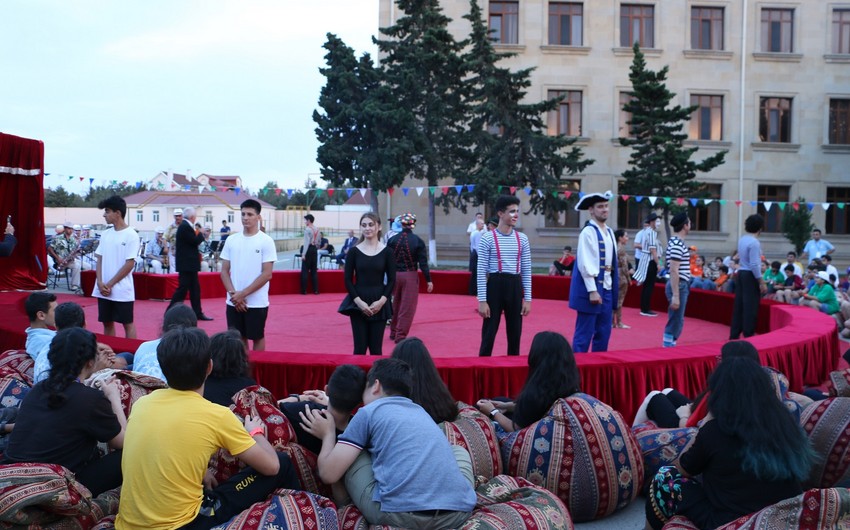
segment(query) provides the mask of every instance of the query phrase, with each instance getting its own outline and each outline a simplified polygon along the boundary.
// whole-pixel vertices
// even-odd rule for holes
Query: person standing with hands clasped
[[[300,280],[301,294],[306,295],[307,289],[308,275],[312,282],[314,294],[319,294],[318,281],[318,246],[321,239],[320,233],[314,225],[315,217],[311,214],[304,215],[305,225],[304,235],[302,245],[302,264]]]
[[[392,307],[389,300],[394,288],[396,273],[395,261],[390,251],[381,241],[381,219],[373,212],[366,212],[360,218],[361,235],[359,243],[349,251],[345,264],[344,278],[348,293],[337,311],[350,317],[354,344],[354,355],[365,355],[367,348],[371,355],[381,355],[383,336],[387,321],[392,315]]]
[[[674,347],[683,330],[685,311],[689,292],[691,276],[690,269],[690,251],[683,238],[687,236],[690,230],[690,221],[686,213],[682,212],[675,215],[670,222],[671,227],[674,231],[674,235],[670,239],[666,248],[665,259],[670,271],[670,277],[665,290],[669,304],[668,313],[668,321],[665,327],[663,337],[663,347]]]
[[[519,198],[511,195],[502,195],[497,200],[495,206],[500,224],[493,230],[484,233],[479,241],[477,278],[478,286],[479,315],[483,318],[482,337],[478,356],[491,356],[496,334],[499,328],[502,311],[505,315],[507,340],[508,344],[507,352],[508,356],[518,356],[520,352],[520,342],[522,330],[522,318],[531,312],[531,258],[530,247],[527,236],[515,230],[519,215]]]
[[[759,304],[761,295],[767,292],[767,286],[761,273],[761,249],[758,237],[764,225],[764,219],[759,215],[755,214],[748,217],[745,221],[745,233],[738,242],[738,252],[740,261],[735,288],[734,306],[730,330],[730,340],[737,340],[742,332],[745,338],[755,335]]]

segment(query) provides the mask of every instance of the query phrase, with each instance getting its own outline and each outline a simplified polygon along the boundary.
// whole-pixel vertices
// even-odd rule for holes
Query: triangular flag
[[[822,203],[821,205],[822,207],[825,211],[828,210],[831,204],[829,203]]]
[[[639,195],[634,197],[636,202],[640,203],[643,199],[644,197]]]
[[[836,203],[837,208],[840,209],[844,209],[845,205],[845,203]]]
[[[436,188],[436,186],[429,186],[428,189],[430,195],[431,195],[435,194]]]
[[[530,186],[526,186],[524,189],[525,193],[529,196],[531,195],[532,189]]]
[[[515,186],[510,186],[510,192],[513,196],[515,194],[517,187]]]
[[[692,198],[688,200],[689,201],[692,207],[696,207],[698,202],[698,199]]]
[[[783,210],[786,208],[786,202],[779,202],[777,203],[780,209]]]
[[[677,205],[681,206],[684,205],[685,201],[685,199],[681,197],[677,197],[676,200]],[[669,205],[669,202],[668,203]]]
[[[718,203],[721,205],[725,205],[727,201],[728,200],[722,199],[718,199]]]
[[[136,182],[135,184],[135,188],[138,189],[141,187],[142,183],[140,182]]]
[[[763,203],[766,210],[767,211],[769,211],[771,208],[773,204],[773,202],[769,201]]]
[[[648,199],[650,203],[651,206],[654,206],[657,200],[657,197],[653,196],[649,196]]]
[[[792,202],[792,208],[796,211],[798,211],[800,206],[798,202],[794,202],[793,204]]]
[[[668,197],[664,197],[663,200],[665,203],[669,205],[671,203],[672,199],[673,198]]]
[[[280,196],[283,190],[279,188],[275,188],[274,192],[276,196]]]
[[[237,196],[241,193],[241,187],[235,187],[234,190]]]
[[[552,194],[553,198],[557,198],[558,196],[558,191],[552,191]]]
[[[214,192],[215,191],[217,191],[217,188],[214,186],[210,186],[210,190]]]
[[[68,176],[68,180],[72,180],[73,178],[73,176]]]
[[[204,186],[202,185],[198,187],[198,193],[201,194],[203,192],[204,188]]]
[[[468,184],[466,187],[469,192],[473,192],[475,187],[475,185],[473,184]]]
[[[389,188],[387,191],[391,197],[393,196],[395,189],[396,188]]]
[[[564,197],[567,199],[569,199],[572,194],[572,191],[566,190],[568,191],[564,191]]]
[[[423,191],[423,187],[416,187],[415,190],[416,188],[417,195],[421,197],[421,195]]]
[[[361,197],[365,198],[365,195],[367,191],[367,188],[360,188],[359,191],[361,195]]]
[[[293,190],[291,189],[286,189],[287,196],[291,199],[293,192]]]
[[[713,199],[703,199],[705,207],[706,206],[708,206],[712,202],[715,200]]]
[[[317,198],[322,196],[322,195],[325,191],[326,190],[320,189],[315,189],[315,193]]]
[[[354,189],[352,188],[346,188],[346,192],[348,197],[350,198],[352,196]]]
[[[406,187],[403,187],[402,190],[404,196],[407,196],[409,192],[410,189]]]
[[[749,202],[750,206],[754,207],[757,206],[757,201],[752,200],[750,201]]]
[[[332,197],[335,191],[335,189],[333,188],[328,188],[326,191],[327,194],[329,198]]]
[[[459,196],[461,194],[463,189],[463,185],[458,185],[454,186],[455,190]]]
[[[579,199],[583,198],[585,194],[584,192],[579,191],[578,194]]]
[[[742,203],[743,202],[739,200],[735,200],[734,202],[736,205],[736,206],[740,207]]]
[[[498,185],[497,188],[497,193],[499,193],[500,194],[502,190],[503,186],[502,185]]]
[[[623,194],[625,195],[621,195],[621,196],[624,201],[628,201],[630,197],[630,195],[629,195]]]
[[[448,186],[444,186],[440,188],[442,189],[441,190],[443,195],[448,195],[449,188]]]
[[[808,210],[811,211],[812,211],[814,207],[814,203],[808,202],[806,204]]]

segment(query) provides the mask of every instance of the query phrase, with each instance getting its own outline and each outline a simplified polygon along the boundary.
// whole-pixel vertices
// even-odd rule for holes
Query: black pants
[[[757,321],[760,296],[759,283],[752,272],[748,270],[741,270],[736,274],[735,287],[735,294],[730,333],[730,340],[737,340],[742,332],[745,338],[754,335]]]
[[[187,272],[178,272],[178,286],[169,304],[169,308],[179,303],[184,303],[187,292],[190,298],[191,306],[196,315],[199,316],[203,313],[201,307],[201,298],[199,278],[197,271],[189,271]]]
[[[520,275],[500,273],[490,273],[487,284],[487,301],[490,311],[490,318],[484,318],[482,326],[482,338],[478,356],[491,356],[495,338],[499,328],[502,311],[505,315],[508,355],[517,356],[520,352],[520,341],[522,329],[522,318],[521,314],[523,301],[522,280]]]
[[[288,455],[278,453],[280,469],[277,475],[269,476],[262,475],[251,468],[247,467],[213,490],[205,492],[205,497],[200,510],[194,521],[181,528],[189,530],[207,530],[226,522],[255,503],[264,501],[275,490],[279,488],[292,489],[302,489]]]
[[[76,479],[88,488],[94,498],[104,492],[122,485],[122,481],[121,460],[122,456],[122,450],[116,450],[105,455],[89,464],[75,473]]]
[[[641,312],[646,313],[651,311],[651,301],[657,277],[657,262],[648,258],[644,259],[650,259],[647,269],[646,278],[643,285],[641,295]]]
[[[469,261],[469,270],[471,274],[468,289],[468,294],[475,296],[477,296],[477,277],[478,255],[477,251],[471,251]]]
[[[672,390],[666,394],[662,393],[654,395],[647,406],[646,413],[648,418],[656,423],[660,428],[678,428],[680,419],[676,412],[677,408],[690,403],[690,400],[676,390]]]
[[[381,319],[373,320],[367,319],[363,314],[354,314],[350,316],[354,347],[354,355],[365,355],[367,348],[371,355],[382,355],[382,344],[384,333],[386,326],[386,321]]]
[[[312,283],[314,293],[318,294],[319,290],[318,285],[318,275],[317,271],[318,261],[318,254],[317,249],[314,245],[310,245],[302,256],[302,262],[300,280],[301,293],[306,295],[307,291],[308,275],[311,277]]]

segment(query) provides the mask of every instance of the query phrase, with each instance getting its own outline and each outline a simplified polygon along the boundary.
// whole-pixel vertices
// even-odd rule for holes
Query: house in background
[[[216,176],[203,173],[194,178],[190,173],[184,174],[174,173],[170,171],[162,171],[146,183],[146,186],[151,189],[161,191],[176,191],[185,190],[188,185],[190,191],[197,191],[202,188],[209,190],[214,186],[216,189],[223,188],[231,189],[238,188],[242,189],[242,179],[238,176]]]

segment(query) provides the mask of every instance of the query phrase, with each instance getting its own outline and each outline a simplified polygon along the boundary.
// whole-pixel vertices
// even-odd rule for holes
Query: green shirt
[[[785,278],[782,272],[778,271],[774,274],[772,268],[768,268],[764,274],[763,277],[766,283],[770,284],[771,283],[779,285],[784,285]]]
[[[839,304],[835,295],[834,287],[827,283],[820,285],[816,284],[810,289],[809,294],[816,297],[826,308],[825,313],[832,314],[839,310]]]

